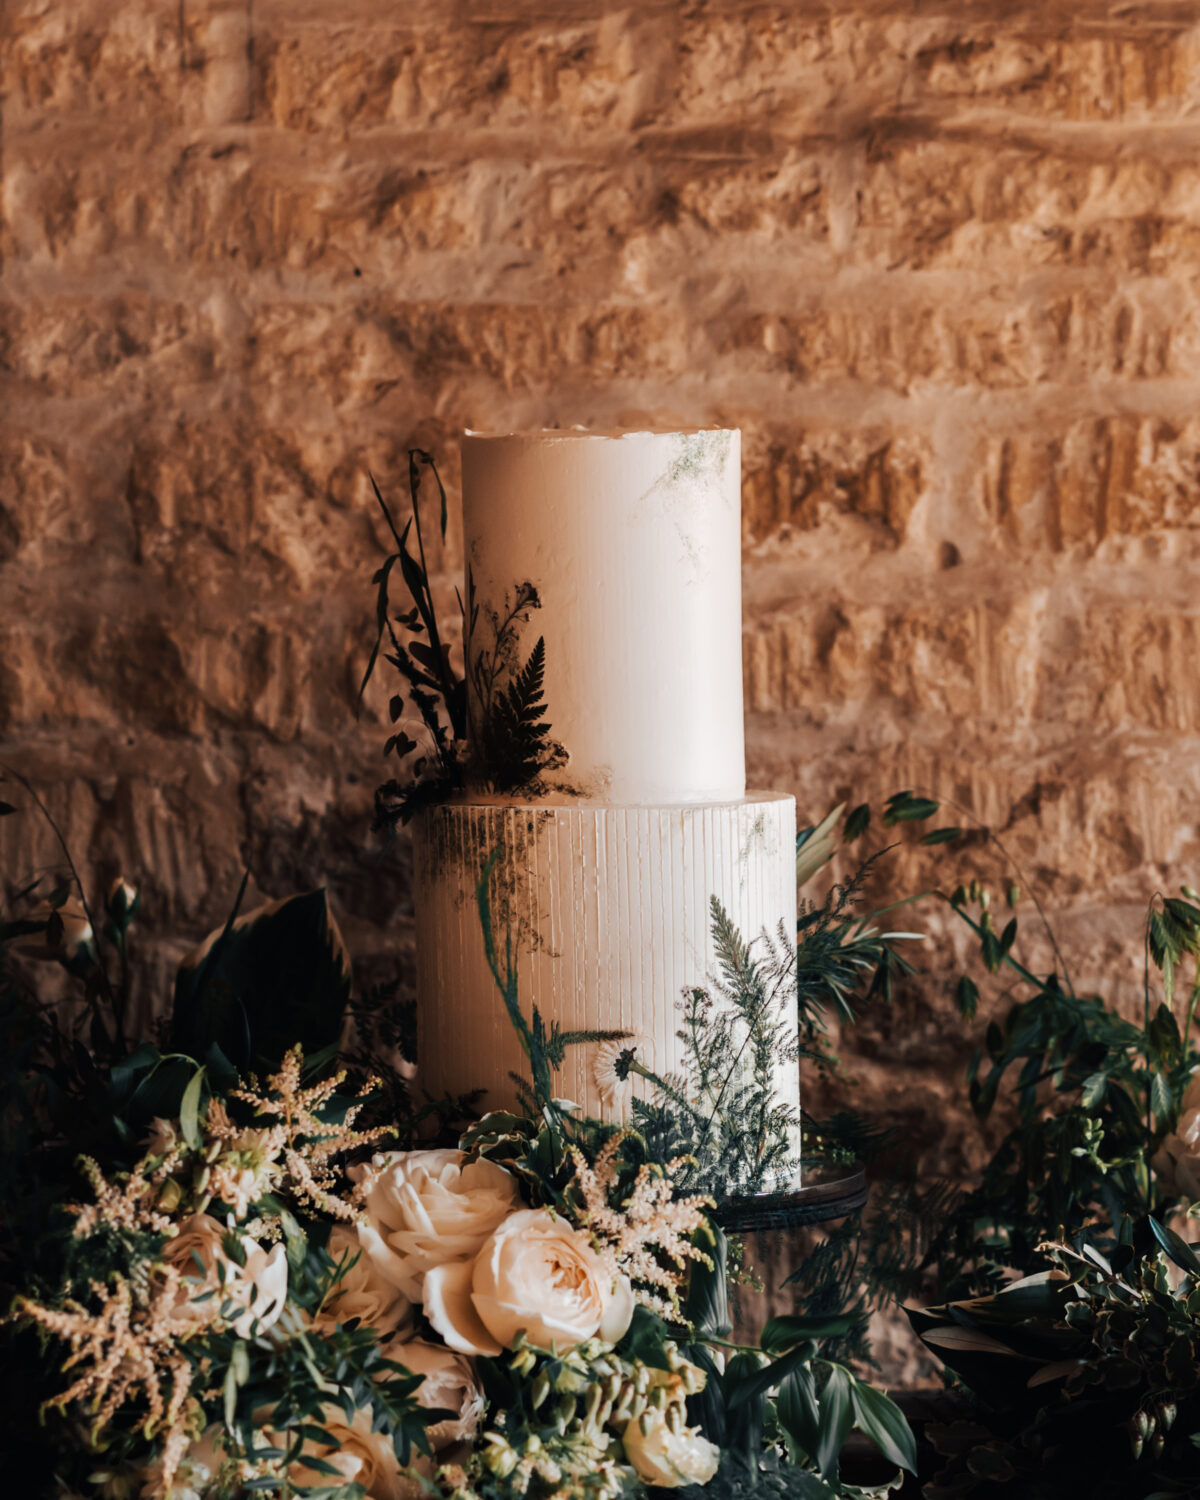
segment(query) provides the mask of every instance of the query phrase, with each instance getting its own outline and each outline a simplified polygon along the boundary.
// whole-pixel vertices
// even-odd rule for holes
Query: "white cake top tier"
[[[533,584],[540,601],[521,630],[517,653],[523,662],[540,635],[545,641],[544,695],[551,735],[567,752],[566,763],[546,776],[547,785],[616,803],[664,804],[736,799],[745,792],[741,640],[740,502],[740,432],[700,429],[692,432],[605,434],[553,431],[499,435],[468,433],[462,441],[463,502],[466,554],[480,616],[467,650],[472,660],[495,640],[494,626],[511,608],[520,584]]]

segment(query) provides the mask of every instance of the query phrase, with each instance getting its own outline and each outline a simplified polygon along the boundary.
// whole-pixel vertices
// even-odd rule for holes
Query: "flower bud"
[[[485,1446],[482,1454],[483,1462],[492,1474],[502,1479],[510,1475],[517,1466],[519,1461],[517,1454],[500,1433],[490,1432],[485,1435]]]
[[[561,1467],[547,1455],[539,1455],[539,1457],[535,1465],[535,1471],[540,1479],[549,1484],[558,1485],[563,1477]]]
[[[182,1190],[178,1182],[169,1177],[164,1183],[158,1198],[158,1208],[165,1213],[170,1214],[178,1207],[182,1199]]]
[[[140,890],[119,875],[110,885],[106,899],[106,911],[117,930],[124,931],[135,916],[140,906]]]

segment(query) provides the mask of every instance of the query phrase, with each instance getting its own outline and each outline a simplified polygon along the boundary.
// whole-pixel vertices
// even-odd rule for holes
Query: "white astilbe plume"
[[[706,1223],[704,1209],[713,1207],[712,1199],[702,1195],[675,1199],[672,1177],[685,1163],[683,1157],[667,1163],[664,1168],[644,1163],[638,1170],[633,1188],[616,1207],[610,1198],[618,1183],[620,1150],[629,1133],[621,1131],[603,1145],[592,1168],[577,1149],[570,1150],[575,1170],[574,1181],[584,1202],[578,1221],[592,1236],[598,1251],[616,1275],[619,1271],[630,1277],[638,1302],[667,1317],[679,1314],[679,1293],[685,1281],[689,1260],[711,1265],[710,1257],[689,1238]]]
[[[162,1471],[168,1491],[188,1442],[189,1428],[203,1418],[190,1399],[192,1368],[180,1345],[188,1334],[182,1331],[175,1313],[183,1281],[178,1268],[158,1265],[136,1283],[116,1274],[106,1283],[91,1281],[90,1290],[100,1305],[97,1311],[69,1298],[55,1309],[21,1297],[13,1304],[12,1317],[35,1324],[66,1342],[71,1351],[61,1369],[80,1371],[72,1386],[45,1404],[62,1411],[74,1405],[89,1416],[93,1442],[125,1404],[144,1401],[149,1413],[141,1420],[145,1436],[163,1436]],[[189,1330],[194,1335],[219,1321],[216,1299]]]
[[[253,1106],[257,1115],[279,1122],[260,1133],[272,1156],[282,1155],[282,1174],[293,1194],[319,1211],[346,1222],[354,1222],[361,1216],[357,1190],[347,1199],[340,1196],[341,1175],[332,1165],[332,1159],[356,1146],[372,1144],[393,1134],[390,1125],[360,1132],[352,1127],[363,1106],[357,1103],[346,1110],[341,1124],[321,1119],[318,1113],[345,1079],[344,1070],[311,1087],[301,1087],[302,1051],[297,1045],[285,1055],[280,1071],[268,1078],[262,1092],[254,1079],[249,1086],[232,1089],[229,1095]],[[361,1093],[367,1094],[377,1085],[372,1078]],[[220,1131],[220,1120],[214,1118],[209,1127]]]

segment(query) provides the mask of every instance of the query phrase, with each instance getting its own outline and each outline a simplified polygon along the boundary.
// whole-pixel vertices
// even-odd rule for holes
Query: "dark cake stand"
[[[741,1233],[815,1225],[844,1218],[864,1207],[868,1199],[868,1187],[864,1169],[860,1163],[831,1163],[818,1160],[805,1160],[802,1164],[802,1187],[789,1191],[732,1199],[721,1205],[714,1215],[722,1227]]]

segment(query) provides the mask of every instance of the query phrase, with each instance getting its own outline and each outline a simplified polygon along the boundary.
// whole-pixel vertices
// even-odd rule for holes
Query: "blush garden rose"
[[[333,1441],[329,1445],[308,1439],[298,1460],[290,1466],[288,1477],[292,1485],[325,1488],[337,1483],[328,1470],[314,1469],[307,1460],[316,1459],[335,1470],[345,1484],[356,1483],[362,1486],[369,1500],[419,1500],[429,1492],[418,1481],[404,1472],[395,1453],[392,1440],[387,1432],[373,1430],[371,1408],[358,1407],[349,1423],[341,1407],[326,1405],[321,1411],[320,1425]],[[274,1440],[287,1446],[287,1433],[279,1433]],[[414,1467],[429,1469],[428,1461],[417,1465],[418,1455],[414,1455]]]
[[[648,1484],[664,1488],[674,1488],[690,1484],[705,1485],[715,1476],[720,1460],[720,1449],[701,1434],[698,1429],[682,1426],[682,1407],[675,1406],[662,1410],[651,1407],[638,1419],[628,1422],[622,1438],[625,1453],[638,1475]]]
[[[419,1405],[431,1410],[446,1410],[457,1414],[426,1428],[426,1434],[434,1451],[474,1438],[484,1407],[484,1396],[471,1359],[444,1346],[416,1340],[400,1343],[394,1340],[383,1346],[383,1354],[424,1378],[417,1394]]]
[[[314,1327],[330,1329],[354,1318],[374,1329],[381,1339],[410,1337],[412,1332],[413,1308],[408,1298],[382,1276],[362,1249],[356,1231],[338,1224],[331,1230],[326,1251],[336,1264],[345,1268],[313,1320]]]
[[[472,1262],[456,1262],[431,1268],[425,1278],[425,1314],[448,1346],[463,1353],[495,1355],[512,1346],[522,1332],[529,1343],[544,1349],[568,1350],[596,1335],[613,1344],[622,1337],[632,1319],[633,1293],[627,1277],[614,1277],[583,1232],[547,1210],[523,1209],[509,1215],[484,1243]]]
[[[379,1274],[415,1303],[422,1302],[425,1276],[434,1266],[471,1261],[489,1235],[521,1202],[517,1182],[508,1172],[485,1159],[467,1163],[463,1152],[449,1148],[417,1151],[376,1153],[369,1163],[350,1169],[350,1175],[363,1189],[368,1223],[359,1229],[360,1244]]]
[[[221,1242],[225,1231],[219,1221],[207,1214],[197,1213],[185,1222],[163,1251],[164,1262],[177,1268],[186,1279],[177,1315],[184,1320],[209,1317],[209,1303],[231,1304],[246,1309],[231,1321],[238,1338],[246,1338],[269,1329],[283,1312],[287,1296],[288,1276],[285,1247],[281,1242],[268,1251],[249,1235],[237,1236],[246,1261],[240,1266],[226,1254]],[[198,1274],[197,1260],[204,1271],[203,1279]]]

